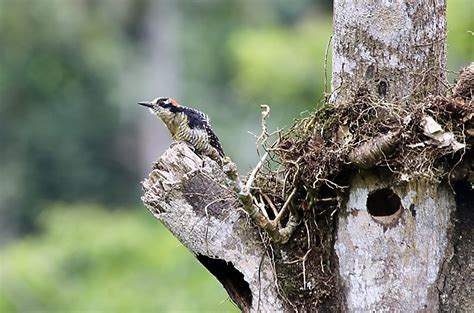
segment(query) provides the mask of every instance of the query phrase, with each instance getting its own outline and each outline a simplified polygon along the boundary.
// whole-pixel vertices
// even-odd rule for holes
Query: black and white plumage
[[[164,122],[174,140],[186,142],[192,146],[197,153],[207,155],[216,160],[224,157],[224,152],[218,138],[213,131],[210,125],[209,117],[204,113],[191,108],[179,105],[173,98],[162,97],[149,101],[139,102],[139,104],[148,107],[152,114],[156,115]]]

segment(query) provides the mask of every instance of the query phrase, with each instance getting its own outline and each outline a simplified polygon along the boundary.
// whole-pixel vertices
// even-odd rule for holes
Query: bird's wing
[[[204,113],[190,108],[186,108],[183,110],[187,111],[186,114],[188,118],[188,124],[191,129],[196,128],[205,129],[205,125],[207,124],[208,126],[209,122],[209,117]]]
[[[188,124],[190,128],[198,128],[203,129],[207,132],[209,140],[209,144],[216,149],[221,157],[224,157],[224,152],[218,138],[213,131],[210,125],[210,121],[208,116],[204,113],[194,109],[190,108],[186,108],[187,112],[188,120]]]
[[[210,126],[209,122],[205,127],[205,129],[208,135],[209,139],[209,144],[216,149],[221,157],[224,157],[224,152],[219,140],[219,139],[215,134]]]

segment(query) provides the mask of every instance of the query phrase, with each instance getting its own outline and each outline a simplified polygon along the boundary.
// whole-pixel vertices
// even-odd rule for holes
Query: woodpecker
[[[150,101],[143,101],[138,104],[149,108],[150,112],[160,118],[168,129],[173,139],[179,141],[185,142],[192,146],[197,153],[206,155],[218,161],[224,156],[224,152],[218,138],[213,131],[210,125],[209,117],[204,113],[191,108],[179,105],[177,101],[171,98],[165,97],[160,97]]]

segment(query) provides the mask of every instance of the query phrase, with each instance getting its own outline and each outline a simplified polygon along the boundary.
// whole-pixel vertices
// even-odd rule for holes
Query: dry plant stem
[[[275,223],[279,223],[279,222],[283,216],[289,206],[290,203],[292,199],[296,192],[296,188],[294,188],[288,197],[283,206],[281,210],[276,217],[273,222]]]
[[[234,189],[237,193],[243,209],[257,225],[257,226],[266,231],[273,241],[280,243],[286,243],[295,229],[300,224],[300,217],[290,213],[289,219],[287,225],[283,228],[278,228],[278,222],[286,209],[284,208],[280,211],[278,220],[272,221],[267,218],[258,207],[254,204],[255,200],[250,191],[254,178],[266,157],[265,154],[254,169],[245,186],[243,186],[238,178],[237,167],[227,159],[225,160],[224,171],[229,179]]]
[[[251,191],[255,178],[269,155],[268,150],[261,158],[251,173],[245,185],[242,184],[237,173],[237,167],[227,157],[224,161],[224,171],[233,184],[233,189],[237,192],[239,199],[242,204],[244,209],[258,226],[267,232],[274,242],[286,243],[296,227],[297,227],[301,219],[296,214],[290,213],[289,219],[287,225],[283,228],[280,227],[280,221],[287,210],[296,190],[294,189],[284,204],[279,214],[269,197],[264,194],[263,195],[275,214],[276,218],[272,221],[269,219],[265,209],[265,203],[262,201],[258,202],[251,193]],[[261,120],[262,130],[261,134],[257,139],[257,146],[260,142],[264,146],[269,136],[267,124],[266,120],[270,112],[270,107],[267,105],[261,105],[262,110],[261,115]]]
[[[255,168],[254,168],[249,177],[245,186],[245,191],[248,192],[250,191],[251,186],[252,186],[256,175],[262,166],[264,162],[268,155],[268,152],[266,152],[262,157]]]
[[[263,104],[259,106],[262,108],[261,117],[261,123],[262,131],[256,142],[257,146],[261,143],[263,147],[264,146],[269,136],[268,132],[268,128],[267,124],[266,119],[270,113],[270,107],[267,105]]]
[[[328,55],[329,50],[331,45],[332,37],[334,36],[330,36],[327,46],[325,50],[324,70],[324,94],[326,102],[327,102],[329,94],[328,91],[328,86],[327,81],[328,81],[327,77],[328,77],[327,73]]]
[[[267,202],[271,208],[274,215],[277,216],[278,214],[278,212],[275,206],[270,198],[267,194],[263,193],[260,194],[263,196],[263,197]]]

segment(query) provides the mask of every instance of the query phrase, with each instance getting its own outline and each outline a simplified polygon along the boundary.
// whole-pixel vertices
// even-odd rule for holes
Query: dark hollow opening
[[[395,214],[401,207],[401,201],[400,197],[393,192],[390,188],[383,188],[370,193],[367,199],[367,209],[369,213],[373,216],[389,216]]]
[[[386,96],[388,91],[388,84],[387,82],[382,80],[378,84],[378,94],[382,97]]]
[[[248,282],[245,281],[243,274],[234,267],[232,263],[219,259],[215,259],[202,255],[197,255],[197,259],[204,265],[209,272],[215,276],[224,287],[232,300],[243,312],[249,312],[252,304],[252,294]]]

